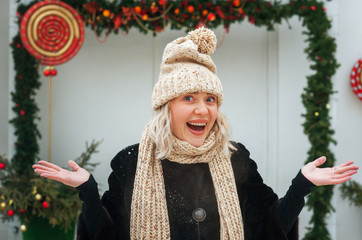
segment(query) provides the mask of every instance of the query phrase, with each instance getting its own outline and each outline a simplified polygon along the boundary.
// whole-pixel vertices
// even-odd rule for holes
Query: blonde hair
[[[171,121],[170,102],[168,102],[155,110],[155,114],[150,121],[150,137],[156,146],[156,158],[161,159],[167,158],[171,154],[172,148],[172,143],[171,138],[172,134],[171,127]],[[229,157],[231,155],[231,151],[235,151],[236,149],[229,141],[229,127],[225,116],[219,110],[218,115],[214,125],[215,138],[222,147],[224,154]]]

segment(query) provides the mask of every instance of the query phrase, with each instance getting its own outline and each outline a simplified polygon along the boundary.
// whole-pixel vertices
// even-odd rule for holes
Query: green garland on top
[[[331,78],[335,73],[338,66],[335,56],[336,48],[335,39],[327,34],[331,24],[325,12],[324,3],[314,0],[297,0],[283,5],[278,1],[248,0],[240,1],[236,0],[218,1],[185,0],[179,1],[157,0],[153,1],[145,0],[99,0],[95,1],[75,0],[63,0],[78,11],[83,18],[87,26],[91,27],[99,36],[122,32],[127,34],[133,27],[141,32],[157,34],[163,31],[165,27],[169,26],[173,29],[183,29],[187,31],[200,26],[204,26],[212,29],[222,25],[227,31],[231,24],[246,21],[259,27],[265,26],[268,30],[272,30],[275,25],[294,16],[298,16],[305,28],[303,34],[307,36],[308,47],[304,49],[314,74],[307,77],[307,84],[302,95],[302,100],[306,110],[303,115],[305,119],[303,125],[305,134],[308,136],[311,146],[308,152],[307,163],[322,155],[326,156],[328,160],[325,166],[332,166],[336,160],[330,149],[330,143],[336,143],[332,136],[335,132],[331,128],[328,103],[333,90]],[[18,34],[14,39],[12,45],[16,73],[15,82],[15,91],[11,94],[14,105],[13,110],[16,115],[11,121],[16,130],[17,141],[15,154],[12,161],[18,174],[31,177],[31,166],[37,158],[39,148],[37,142],[40,135],[36,125],[38,108],[34,100],[35,91],[40,87],[38,71],[38,62],[31,57],[23,48]],[[314,212],[310,221],[311,226],[303,239],[307,240],[312,239],[329,240],[330,236],[326,227],[326,215],[334,210],[330,203],[334,188],[332,186],[314,188],[308,198],[307,207]],[[19,5],[18,13],[19,19],[31,5],[39,1],[35,1],[27,5]]]

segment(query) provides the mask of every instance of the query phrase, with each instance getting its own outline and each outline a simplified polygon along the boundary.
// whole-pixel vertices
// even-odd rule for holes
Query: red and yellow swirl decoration
[[[69,60],[77,54],[81,47],[84,40],[84,29],[83,22],[77,11],[67,4],[63,2],[54,0],[47,0],[35,4],[26,12],[21,21],[20,28],[20,35],[24,46],[28,52],[36,58],[40,60],[41,64],[48,65],[59,65]]]

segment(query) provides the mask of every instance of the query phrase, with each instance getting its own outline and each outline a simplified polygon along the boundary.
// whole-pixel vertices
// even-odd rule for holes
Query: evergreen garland
[[[334,93],[331,78],[335,73],[338,66],[335,56],[336,48],[335,39],[327,34],[331,26],[326,14],[323,2],[312,0],[301,0],[291,1],[287,4],[282,4],[278,1],[248,0],[241,1],[237,0],[218,1],[184,0],[169,1],[165,0],[144,0],[140,1],[132,0],[98,0],[94,1],[78,0],[63,0],[75,8],[83,18],[87,26],[91,27],[98,36],[122,32],[127,34],[133,27],[143,33],[151,32],[155,35],[161,32],[169,25],[172,29],[183,29],[187,31],[200,26],[204,26],[212,29],[222,25],[228,32],[230,24],[245,21],[259,27],[264,26],[269,30],[273,30],[275,25],[294,16],[298,16],[306,30],[302,33],[307,36],[308,47],[304,49],[314,74],[307,77],[307,84],[302,95],[302,100],[306,110],[303,116],[306,120],[303,124],[304,132],[308,137],[311,145],[306,163],[311,161],[324,154],[328,159],[325,166],[333,166],[335,161],[334,155],[330,150],[330,143],[336,143],[332,136],[335,132],[331,128],[329,112],[329,105],[330,95]],[[20,39],[18,34],[14,39],[12,45],[16,72],[15,83],[15,92],[11,94],[14,105],[13,110],[17,115],[11,122],[16,130],[17,141],[15,154],[12,160],[15,172],[22,179],[26,177],[30,179],[33,178],[31,166],[36,159],[39,149],[36,139],[40,137],[36,124],[38,108],[34,101],[35,91],[40,87],[38,71],[38,63],[22,48]],[[308,198],[307,207],[314,212],[310,222],[311,226],[304,239],[312,239],[329,240],[330,236],[327,230],[325,221],[327,214],[334,210],[330,203],[333,192],[332,186],[314,188]],[[18,13],[19,19],[31,5],[39,1],[35,1],[27,5],[19,4]]]
[[[349,181],[341,185],[340,189],[341,191],[341,195],[343,199],[347,199],[351,202],[350,203],[360,207],[362,206],[362,185],[352,180],[353,181]]]
[[[45,179],[33,173],[32,176],[27,176],[19,175],[16,166],[13,161],[8,161],[6,156],[0,156],[0,182],[2,186],[0,188],[0,205],[2,213],[2,221],[8,221],[12,220],[14,215],[18,216],[23,224],[27,227],[34,218],[40,217],[48,220],[49,224],[53,226],[58,226],[66,231],[74,227],[75,221],[81,207],[78,190],[67,186],[55,181]],[[91,155],[97,152],[97,148],[101,142],[92,141],[89,145],[86,142],[86,151],[74,160],[82,167],[91,172],[98,163],[89,163]],[[30,170],[32,170],[30,165]]]

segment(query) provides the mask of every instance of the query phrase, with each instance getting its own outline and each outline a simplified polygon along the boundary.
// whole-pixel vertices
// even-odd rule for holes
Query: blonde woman
[[[286,195],[280,199],[263,181],[257,170],[257,164],[250,159],[248,150],[240,143],[229,141],[227,122],[219,110],[223,100],[222,86],[216,74],[216,68],[210,56],[215,49],[216,37],[210,29],[200,28],[168,44],[164,50],[159,79],[152,94],[152,104],[155,114],[145,128],[140,143],[126,148],[118,153],[111,162],[112,172],[109,177],[109,187],[100,200],[95,179],[86,170],[81,168],[73,161],[68,162],[73,171],[66,170],[45,161],[41,161],[34,165],[35,171],[44,177],[55,180],[76,188],[80,191],[80,198],[83,202],[83,210],[78,222],[77,239],[111,240],[116,239],[177,239],[266,240],[275,239],[298,240],[297,218],[304,205],[304,198],[313,186],[337,184],[347,181],[359,168],[350,161],[332,168],[319,168],[327,158],[321,157],[303,167],[294,179]]]

